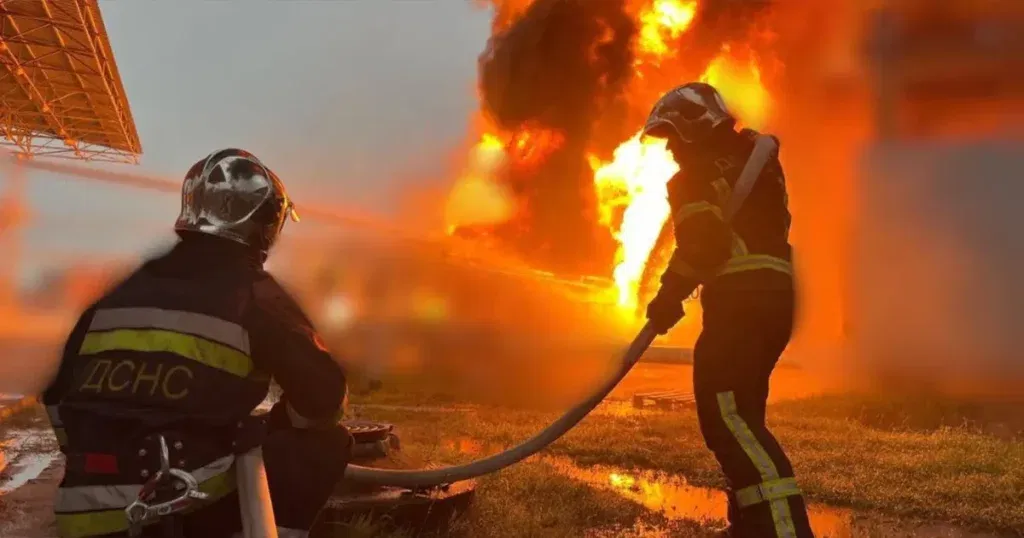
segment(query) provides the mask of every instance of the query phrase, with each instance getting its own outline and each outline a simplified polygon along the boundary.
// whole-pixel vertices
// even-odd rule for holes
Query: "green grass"
[[[581,537],[608,538],[625,536],[699,538],[710,535],[710,531],[694,522],[672,521],[610,491],[593,488],[582,482],[558,473],[551,463],[533,458],[521,464],[479,479],[472,509],[439,536],[457,538],[576,538]],[[442,443],[424,443],[417,439],[395,457],[405,466],[417,466],[429,462],[462,462],[474,457]],[[358,520],[336,530],[338,538],[428,538],[402,529],[394,529],[379,521]]]
[[[913,397],[831,395],[775,404],[769,409],[770,424],[794,462],[802,486],[811,502],[856,510],[859,536],[899,536],[890,520],[935,521],[1024,537],[1024,444],[1014,427],[1002,425],[999,434],[985,433],[992,425],[984,420],[992,408],[982,404]],[[532,461],[483,480],[477,503],[465,523],[474,527],[469,536],[510,536],[502,533],[486,534],[484,527],[502,529],[508,520],[535,533],[520,536],[582,536],[587,529],[617,528],[628,529],[648,524],[651,513],[626,500],[542,471],[544,462]],[[684,476],[691,484],[716,488],[723,486],[717,466],[700,437],[693,410],[671,412],[630,412],[589,417],[545,453],[568,458],[578,466],[604,465],[633,470],[651,470]],[[369,408],[362,415],[398,424],[404,446],[431,463],[463,461],[475,455],[454,453],[444,445],[454,439],[472,439],[488,444],[487,453],[519,442],[550,422],[555,414],[545,411],[483,406],[454,412]],[[354,398],[354,403],[395,405],[403,402],[396,392],[386,392]],[[456,399],[449,395],[432,401],[427,393],[410,396],[412,405],[449,405]],[[998,416],[1016,417],[1008,404],[998,404]],[[547,497],[569,499],[558,508],[547,506]],[[539,505],[558,513],[521,513]],[[614,505],[614,517],[605,517],[604,507]],[[545,528],[545,520],[562,522]]]

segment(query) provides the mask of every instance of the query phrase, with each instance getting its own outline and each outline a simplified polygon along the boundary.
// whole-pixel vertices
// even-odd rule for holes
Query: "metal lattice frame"
[[[96,0],[0,0],[0,62],[4,67],[0,74],[0,145],[7,145],[25,157],[41,156],[99,161],[136,163],[141,146]]]

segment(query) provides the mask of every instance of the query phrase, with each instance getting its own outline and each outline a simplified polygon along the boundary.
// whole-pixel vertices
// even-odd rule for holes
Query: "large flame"
[[[697,5],[696,0],[687,1],[671,0],[656,0],[650,7],[641,11],[639,16],[640,26],[638,41],[639,52],[657,59],[669,55],[672,51],[670,43],[688,30],[696,15]]]
[[[635,313],[643,277],[661,231],[669,215],[666,185],[679,168],[665,147],[665,142],[654,139],[643,139],[637,134],[619,146],[614,152],[612,161],[603,163],[593,155],[590,159],[597,191],[601,221],[619,243],[613,274],[619,306]],[[761,74],[755,57],[749,52],[745,57],[734,53],[727,45],[705,68],[700,80],[713,85],[719,90],[731,110],[744,125],[760,128],[768,118],[770,98],[761,81]],[[665,38],[677,38],[689,28],[697,8],[697,1],[658,0],[640,14],[641,28],[639,35],[640,53],[637,62],[657,63],[677,53],[665,43]],[[661,93],[672,88],[658,88]]]
[[[514,133],[501,135],[495,128],[486,127],[471,151],[463,172],[458,178],[449,194],[445,210],[445,218],[449,233],[461,227],[499,224],[515,217],[516,207],[513,194],[498,178],[507,167],[533,167],[561,145],[564,139],[562,133],[537,126],[528,125]]]
[[[713,84],[722,94],[728,107],[744,126],[761,128],[769,118],[771,99],[761,80],[761,70],[756,56],[741,43],[728,43],[710,59],[694,60],[680,44],[699,19],[700,7],[698,0],[625,0],[630,7],[637,29],[633,46],[634,75],[623,92],[634,117],[640,121],[656,97],[682,82],[695,79]],[[587,157],[593,173],[597,219],[618,243],[613,265],[607,269],[614,276],[616,302],[625,312],[636,313],[646,275],[659,274],[661,267],[648,267],[670,212],[666,184],[679,170],[663,140],[642,138],[638,133],[621,143],[611,154],[611,160],[602,159],[601,154],[608,155],[595,147]],[[480,145],[499,147],[502,161],[527,167],[541,160],[563,141],[558,134],[528,125],[521,133],[500,133],[496,128],[479,131]],[[507,26],[530,5],[529,0],[497,2],[496,29]],[[457,205],[483,210],[488,204],[482,199],[475,203],[470,195]],[[458,211],[450,211],[450,225],[456,228],[476,219],[459,218]],[[482,174],[472,168],[458,185],[481,181]],[[512,211],[488,211],[503,218],[512,218]],[[489,179],[499,172],[492,168]]]
[[[635,309],[641,279],[651,252],[657,242],[662,226],[670,212],[666,188],[668,181],[679,169],[667,148],[665,139],[649,139],[638,134],[615,149],[613,161],[603,164],[595,157],[591,156],[591,166],[594,170],[594,180],[598,195],[600,223],[607,227],[619,244],[613,276],[616,286],[617,304],[628,309]]]
[[[445,209],[445,218],[449,232],[460,226],[491,225],[507,221],[513,216],[515,208],[510,195],[505,187],[495,180],[497,173],[506,162],[505,144],[495,135],[485,134],[472,150],[465,171],[458,179],[448,197]]]

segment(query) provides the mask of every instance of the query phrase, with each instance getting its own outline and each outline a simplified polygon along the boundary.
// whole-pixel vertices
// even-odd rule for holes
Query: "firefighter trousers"
[[[756,290],[711,289],[703,293],[704,325],[694,349],[694,388],[700,428],[706,444],[717,460],[727,480],[729,505],[728,516],[731,535],[738,538],[813,538],[804,501],[796,484],[792,466],[780,445],[766,426],[766,407],[770,376],[793,331],[794,315],[794,294],[791,285],[788,289]]]
[[[351,454],[352,438],[344,428],[340,426],[329,430],[305,430],[290,428],[272,430],[262,444],[265,467],[279,538],[306,538],[320,512],[341,478]],[[144,528],[143,538],[163,538],[170,536],[177,538],[229,538],[241,535],[242,528],[238,493],[234,492],[211,504],[177,519],[173,531],[160,523]],[[127,532],[108,536],[112,538],[126,537]]]

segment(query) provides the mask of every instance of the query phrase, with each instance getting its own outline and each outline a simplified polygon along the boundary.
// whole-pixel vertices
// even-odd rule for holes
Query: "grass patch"
[[[947,522],[968,527],[1024,535],[1024,458],[1024,443],[1018,439],[986,434],[976,425],[948,426],[958,419],[944,407],[929,403],[915,407],[912,400],[897,400],[899,404],[865,396],[823,396],[771,406],[769,413],[771,426],[795,463],[800,481],[810,500],[889,516]],[[548,453],[568,457],[578,465],[607,465],[637,470],[655,470],[684,476],[695,486],[722,487],[718,466],[702,442],[693,410],[668,413],[644,412],[591,416],[549,449]],[[462,437],[491,444],[487,452],[517,443],[549,423],[556,416],[550,412],[489,407],[474,410],[443,413],[388,409],[369,409],[363,414],[398,424],[403,440],[442,451],[425,455],[430,462],[468,460],[481,454],[443,454],[445,444]],[[477,518],[515,512],[517,503],[531,504],[528,497],[515,497],[509,488],[533,486],[512,484],[530,477],[530,467],[517,466],[497,476],[495,501],[507,506],[486,512],[487,494],[481,489]],[[590,525],[612,525],[612,521],[589,521]],[[636,521],[620,521],[616,524],[633,525]],[[386,401],[398,404],[393,394]]]

